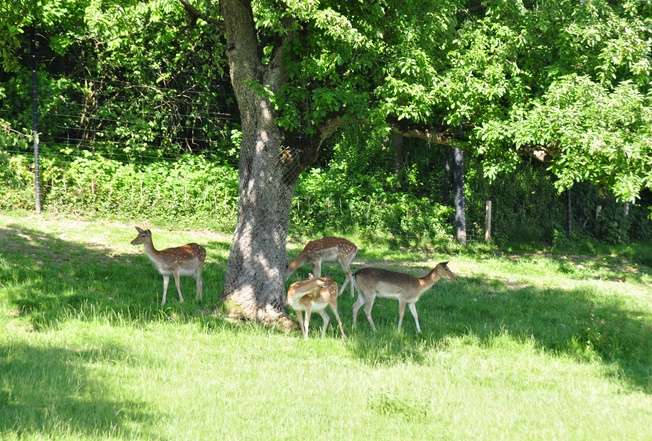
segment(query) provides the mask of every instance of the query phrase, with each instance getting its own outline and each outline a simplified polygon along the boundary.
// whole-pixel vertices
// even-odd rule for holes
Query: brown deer
[[[138,233],[137,237],[131,241],[131,245],[143,244],[145,252],[163,278],[163,295],[161,305],[165,305],[170,274],[174,277],[175,282],[180,302],[183,303],[184,301],[181,289],[180,278],[181,275],[192,275],[196,280],[196,296],[199,301],[203,296],[203,290],[202,267],[205,261],[206,255],[205,249],[201,246],[195,243],[191,243],[178,247],[169,248],[161,250],[156,250],[153,243],[150,229],[144,230],[136,226]]]
[[[338,287],[336,282],[327,277],[312,277],[309,279],[293,283],[288,289],[287,298],[287,302],[297,313],[297,319],[304,337],[308,338],[310,318],[313,311],[319,313],[323,320],[323,324],[321,332],[323,338],[330,320],[329,315],[325,310],[328,305],[333,312],[338,323],[340,331],[342,337],[346,337],[341,320],[338,313],[337,307]],[[301,313],[305,311],[305,322]]]
[[[343,291],[346,284],[353,280],[350,266],[357,253],[358,249],[356,245],[346,239],[337,237],[323,237],[323,238],[311,241],[306,244],[299,256],[288,264],[286,278],[289,278],[295,270],[307,263],[313,264],[313,273],[316,278],[321,277],[321,265],[323,261],[338,261],[346,275],[346,281],[342,290]],[[354,296],[354,288],[352,283],[351,290],[351,295]]]
[[[456,277],[448,267],[448,262],[441,262],[425,276],[418,278],[407,274],[376,268],[363,268],[354,275],[356,286],[360,292],[353,306],[353,319],[352,326],[356,327],[357,315],[360,309],[364,304],[366,317],[374,331],[376,330],[371,313],[373,306],[376,297],[391,298],[397,299],[399,303],[399,315],[398,328],[401,329],[405,308],[407,304],[415,321],[417,332],[421,333],[416,307],[416,303],[425,291],[429,290],[441,277],[451,280]]]

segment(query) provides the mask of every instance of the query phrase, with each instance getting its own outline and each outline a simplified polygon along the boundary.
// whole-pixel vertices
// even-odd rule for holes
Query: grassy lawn
[[[233,325],[213,314],[225,267],[230,238],[216,233],[153,229],[154,243],[160,248],[195,241],[208,248],[204,304],[194,301],[194,280],[183,278],[185,303],[179,305],[173,285],[168,294],[168,306],[159,307],[162,281],[141,250],[128,244],[136,233],[131,225],[103,222],[89,222],[0,214],[0,440],[152,439],[157,440],[294,440],[503,439],[526,440],[577,439],[652,440],[652,246],[641,245],[597,250],[592,256],[545,253],[422,256],[378,246],[363,246],[354,267],[369,263],[421,275],[426,267],[445,259],[460,278],[439,284],[417,304],[424,334],[416,336],[411,316],[406,314],[403,333],[396,332],[397,302],[378,299],[373,314],[380,332],[373,334],[361,312],[357,331],[350,330],[352,297],[343,293],[339,307],[349,338],[342,341],[331,324],[327,338],[318,338],[319,317],[313,318],[313,338],[305,341],[297,335],[285,335],[248,325]],[[344,281],[338,267],[328,265],[323,272]]]

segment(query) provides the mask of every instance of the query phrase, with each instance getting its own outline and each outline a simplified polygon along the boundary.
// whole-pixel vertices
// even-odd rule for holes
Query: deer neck
[[[291,261],[288,265],[287,275],[286,276],[288,277],[297,269],[303,265],[306,259],[306,257],[302,254],[300,254],[297,258]]]
[[[143,243],[145,252],[152,260],[156,261],[159,255],[159,251],[155,248],[152,240],[151,237],[148,240]]]
[[[441,278],[436,272],[436,268],[433,268],[428,274],[422,277],[418,278],[419,287],[421,294],[430,288]]]

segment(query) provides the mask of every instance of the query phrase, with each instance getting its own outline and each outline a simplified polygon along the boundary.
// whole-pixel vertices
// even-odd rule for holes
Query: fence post
[[[31,50],[32,66],[31,78],[32,112],[32,131],[34,158],[34,180],[35,202],[35,207],[36,213],[41,213],[41,193],[40,164],[39,155],[40,151],[38,125],[39,127],[39,111],[37,67],[37,53],[38,43],[34,29],[32,32]]]
[[[490,242],[491,240],[491,233],[492,211],[492,202],[491,200],[487,200],[485,206],[486,213],[485,220],[485,234],[484,238],[485,242]]]

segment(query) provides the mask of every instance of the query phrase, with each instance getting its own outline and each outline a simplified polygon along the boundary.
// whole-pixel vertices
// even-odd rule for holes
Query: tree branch
[[[424,140],[432,144],[449,145],[451,137],[449,133],[445,132],[436,131],[432,131],[428,129],[420,130],[422,129],[416,129],[402,130],[396,127],[391,127],[392,132],[396,133],[404,137],[413,138]]]
[[[193,27],[196,23],[197,19],[201,19],[215,26],[219,29],[224,33],[224,24],[222,21],[209,16],[209,15],[200,11],[187,0],[179,0],[187,14],[189,18],[191,24]]]
[[[320,149],[323,143],[345,124],[345,120],[340,114],[329,119],[322,124],[315,135],[305,138],[301,136],[297,137],[286,134],[285,141],[287,146],[281,154],[282,160],[286,168],[286,172],[284,178],[286,182],[294,182],[302,171],[306,169],[316,161],[319,156]]]
[[[264,83],[272,89],[272,91],[277,92],[280,88],[287,80],[287,72],[283,58],[286,49],[296,34],[294,31],[290,31],[282,40],[280,44],[274,48],[271,59],[264,73]]]
[[[319,140],[317,146],[317,151],[319,150],[324,141],[334,134],[345,122],[344,118],[340,116],[336,116],[328,120],[320,126],[319,133]]]
[[[253,127],[254,115],[257,110],[259,98],[251,88],[252,84],[259,83],[261,79],[260,75],[262,71],[259,54],[259,46],[253,17],[253,13],[250,0],[220,0],[221,13],[224,21],[227,44],[226,52],[229,63],[229,73],[241,116],[243,127]]]

